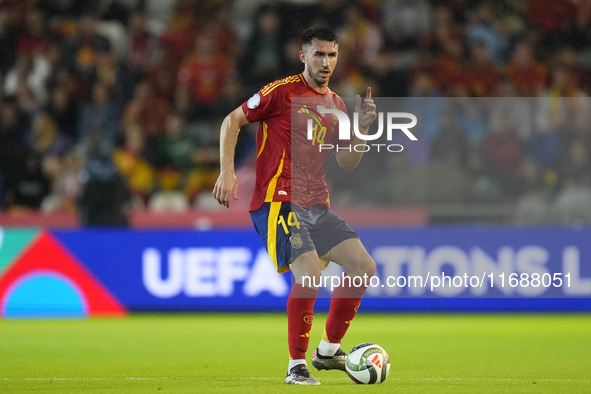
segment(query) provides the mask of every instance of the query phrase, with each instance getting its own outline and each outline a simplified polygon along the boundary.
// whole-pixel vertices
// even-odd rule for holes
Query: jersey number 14
[[[285,232],[286,234],[290,233],[287,226],[296,226],[297,229],[300,229],[300,223],[297,218],[297,216],[295,212],[290,212],[288,216],[287,223],[287,225],[283,216],[279,216],[278,224],[282,225]]]

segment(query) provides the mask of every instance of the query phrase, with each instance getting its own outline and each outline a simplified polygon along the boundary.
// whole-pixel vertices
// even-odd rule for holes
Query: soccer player
[[[250,212],[253,223],[279,273],[291,270],[295,279],[287,304],[289,362],[285,384],[319,385],[319,381],[308,372],[305,354],[307,350],[313,317],[313,309],[318,290],[313,283],[320,284],[321,271],[330,260],[341,266],[349,277],[373,277],[376,266],[355,233],[343,219],[329,210],[329,200],[322,167],[327,150],[305,149],[316,142],[307,140],[305,130],[294,131],[291,124],[291,98],[303,97],[331,101],[343,112],[347,110],[340,98],[328,88],[328,83],[337,63],[339,46],[338,37],[330,28],[312,27],[304,31],[300,60],[305,64],[303,73],[270,83],[226,117],[221,127],[220,155],[221,159],[221,172],[213,191],[214,196],[220,204],[229,207],[231,197],[237,200],[237,181],[234,171],[234,154],[238,134],[241,128],[250,123],[259,122],[257,140],[256,183],[250,206]],[[356,313],[368,282],[359,287],[344,280],[333,292],[323,338],[312,357],[312,364],[319,370],[337,369],[345,371],[346,354],[341,348],[340,343]],[[322,140],[331,142],[340,149],[334,150],[339,165],[347,171],[352,171],[360,163],[363,153],[349,147],[366,143],[355,135],[349,141],[339,141],[336,121],[329,121]],[[359,131],[367,135],[370,124],[376,119],[376,107],[371,97],[371,88],[368,87],[363,105],[358,94],[355,111],[359,114]],[[293,144],[303,145],[303,149],[292,155]],[[317,281],[303,280],[307,277]]]

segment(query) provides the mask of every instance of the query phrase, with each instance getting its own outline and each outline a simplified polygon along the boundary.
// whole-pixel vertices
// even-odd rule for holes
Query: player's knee
[[[320,287],[322,283],[321,280],[321,276],[319,275],[303,275],[298,278],[295,279],[295,282],[303,286],[303,287],[307,287],[315,289]]]
[[[311,255],[309,259],[308,256],[300,256],[290,265],[295,281],[300,284],[306,287],[312,287],[314,288],[319,287],[321,276],[321,270],[319,261],[312,256]]]
[[[346,272],[350,276],[357,276],[362,277],[364,276],[371,277],[375,274],[376,270],[376,265],[373,259],[368,255],[366,255],[358,260],[352,267],[351,272]]]
[[[376,271],[376,264],[374,260],[369,256],[367,256],[363,261],[362,267],[363,273],[369,277],[375,276],[374,275]]]
[[[295,275],[295,282],[300,284],[305,287],[316,288],[320,287],[321,283],[321,273],[320,269],[317,270],[313,269],[308,270],[299,271],[298,275]]]

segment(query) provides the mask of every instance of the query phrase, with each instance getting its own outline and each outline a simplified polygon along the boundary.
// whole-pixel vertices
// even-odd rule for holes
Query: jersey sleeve
[[[331,143],[333,146],[332,152],[336,154],[338,152],[337,147],[341,150],[346,149],[350,146],[352,140],[340,140],[339,137],[339,131],[338,133],[339,128],[337,127],[335,133],[333,133],[333,137]],[[340,97],[336,97],[336,108],[348,115],[348,111],[343,101]],[[352,139],[353,134],[352,123],[350,133]],[[350,121],[353,122],[352,118]]]
[[[258,92],[249,99],[249,100],[242,104],[242,108],[248,121],[252,123],[271,118],[280,115],[282,109],[282,105],[284,101],[283,93],[283,89],[279,88],[269,88],[268,84]]]

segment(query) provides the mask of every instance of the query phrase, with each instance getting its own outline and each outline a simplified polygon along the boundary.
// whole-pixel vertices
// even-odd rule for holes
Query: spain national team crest
[[[303,242],[300,235],[300,234],[295,233],[297,234],[293,234],[289,239],[293,248],[295,249],[299,249],[303,246]]]

